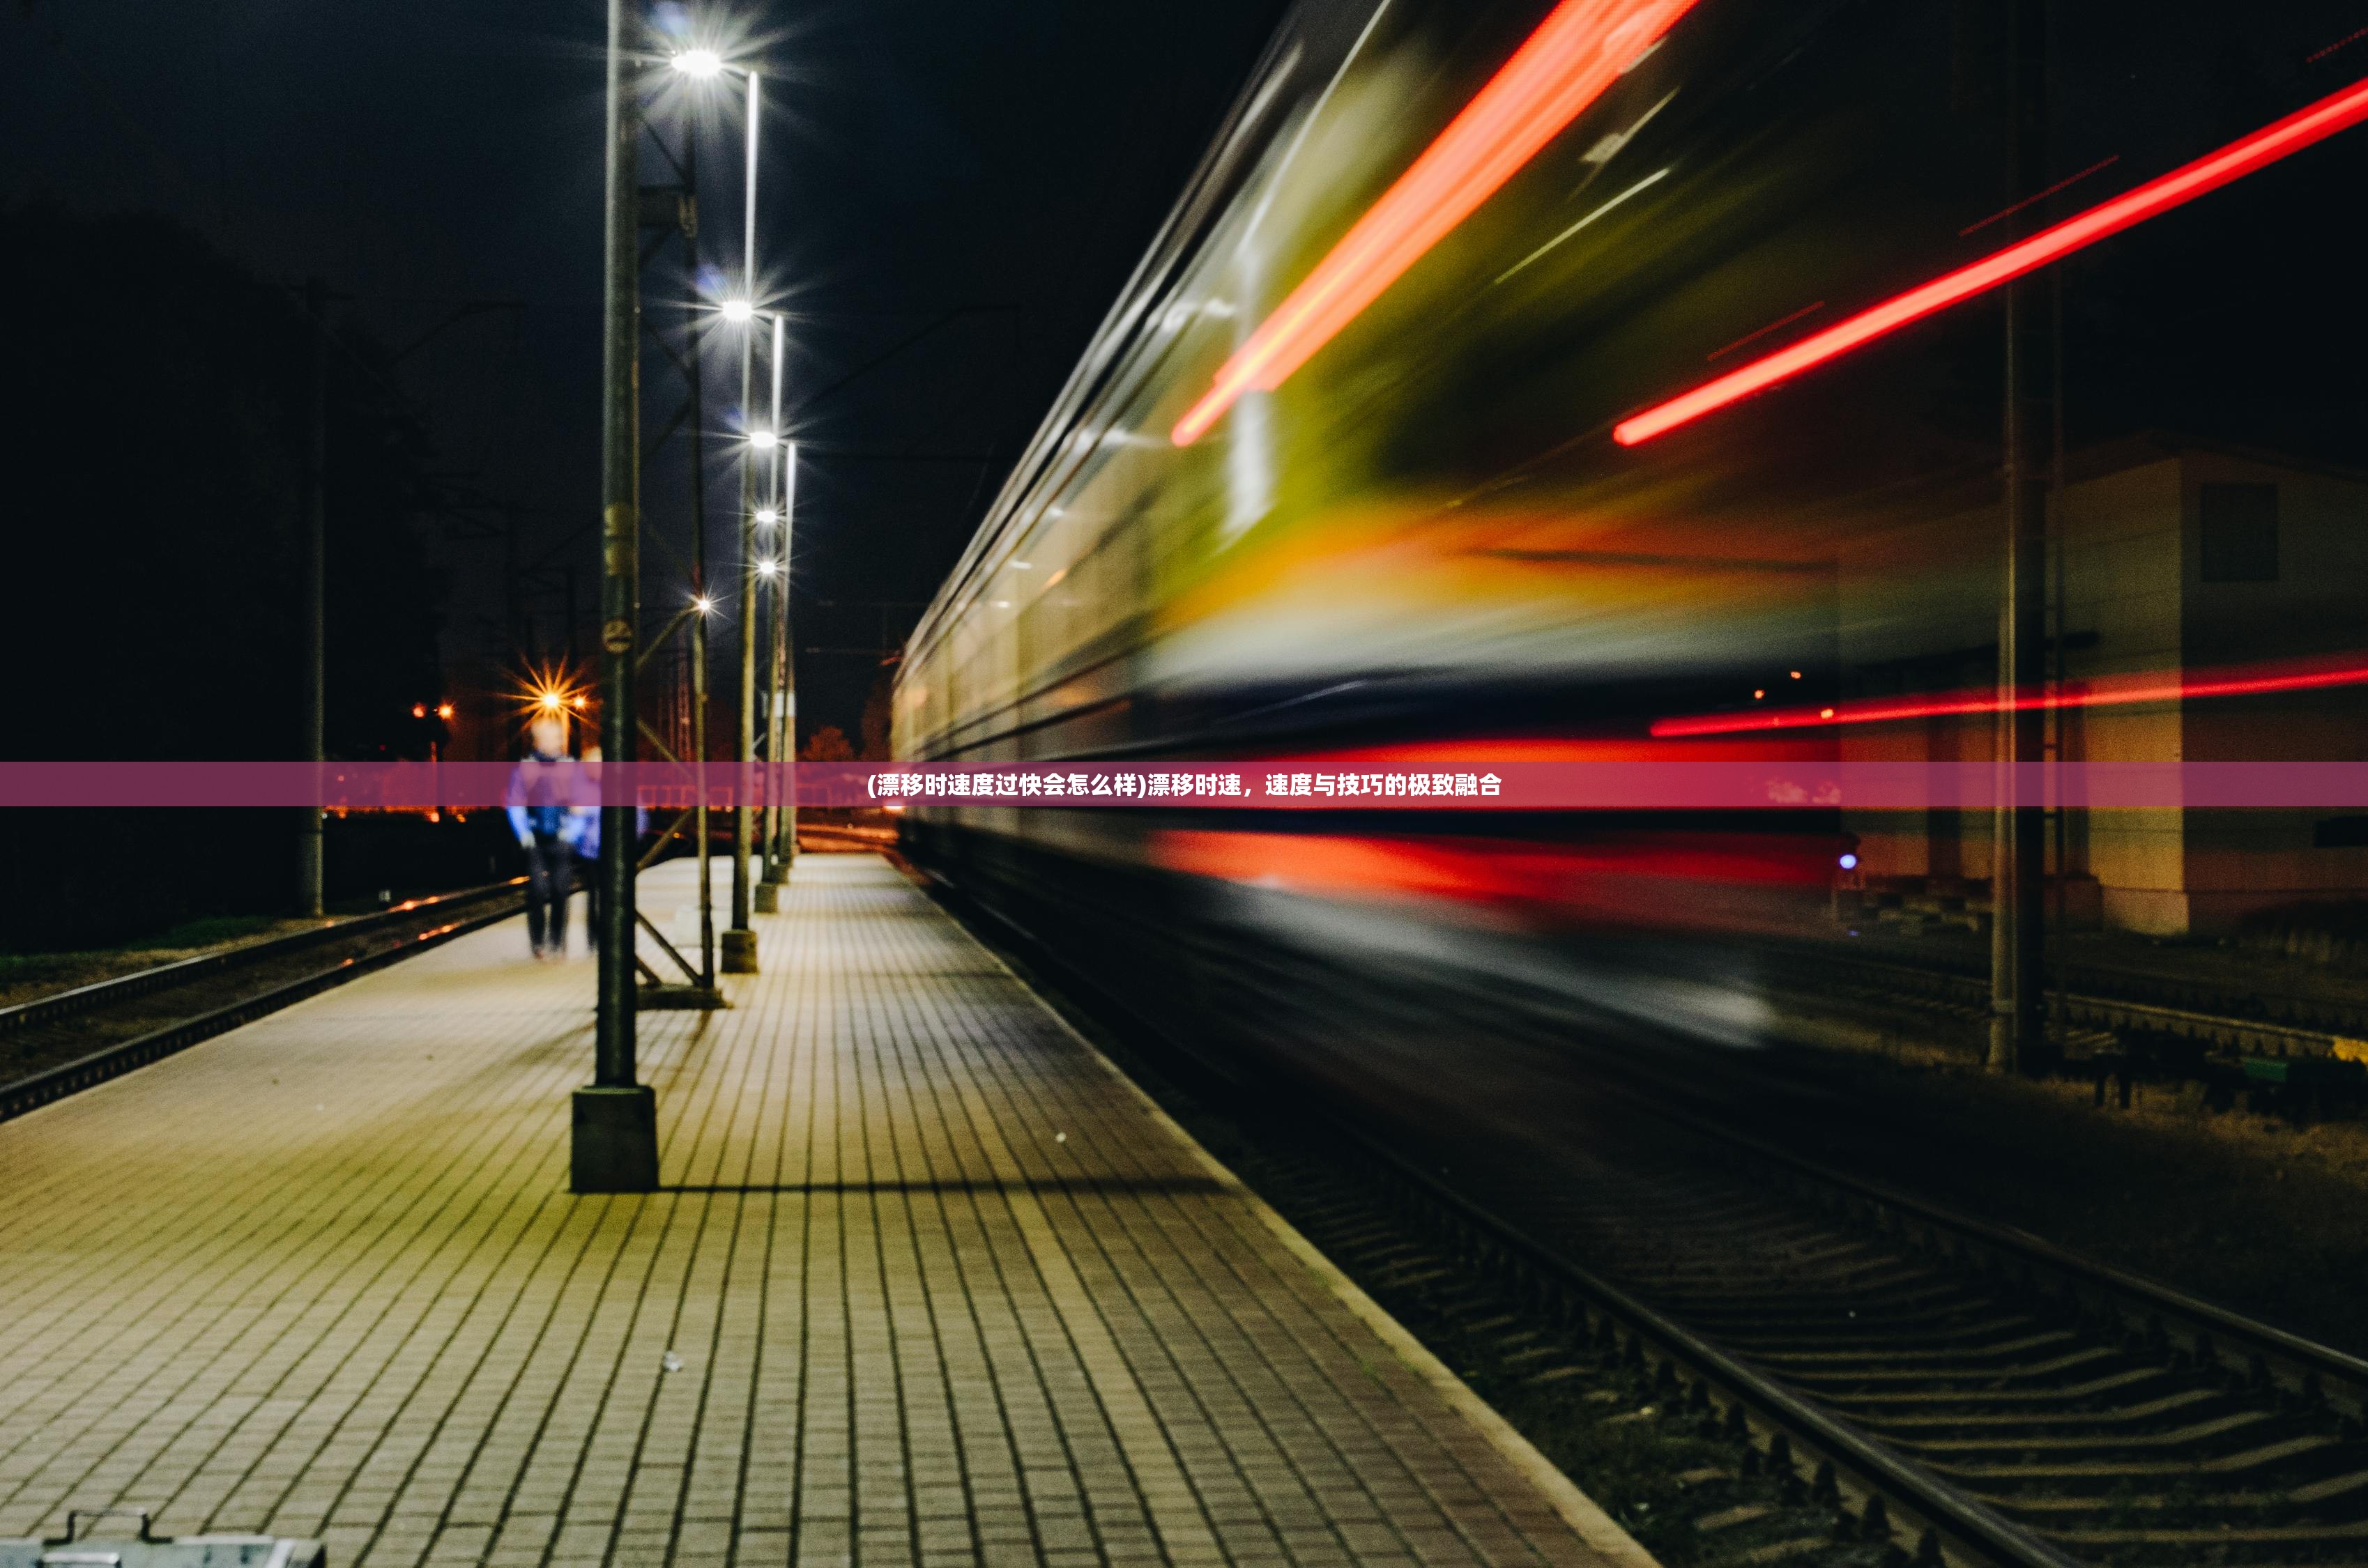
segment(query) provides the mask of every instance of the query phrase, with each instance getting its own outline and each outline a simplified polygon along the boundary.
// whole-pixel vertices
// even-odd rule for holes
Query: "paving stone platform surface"
[[[518,922],[476,934],[0,1128],[0,1536],[59,1528],[68,1507],[147,1506],[166,1531],[251,1529],[325,1539],[333,1564],[1639,1562],[1561,1482],[1482,1419],[1281,1229],[923,895],[876,857],[803,857],[780,915],[758,917],[764,973],[730,983],[731,1011],[643,1016],[643,1067],[659,1097],[666,1191],[584,1199],[566,1193],[568,1096],[590,1063],[590,960],[533,965]],[[663,916],[696,885],[687,866],[645,877],[643,903]]]

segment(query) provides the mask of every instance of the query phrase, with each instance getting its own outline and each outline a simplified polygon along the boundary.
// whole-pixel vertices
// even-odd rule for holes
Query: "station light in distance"
[[[681,74],[700,80],[711,79],[720,75],[723,68],[722,57],[715,50],[695,47],[671,55],[669,62],[673,69]]]
[[[1173,427],[1170,439],[1179,448],[1193,445],[1245,392],[1274,390],[1545,146],[1661,40],[1696,0],[1563,0],[1417,158],[1219,369],[1212,384]]]
[[[1618,445],[1635,446],[1856,348],[1923,317],[1982,293],[2208,193],[2368,119],[2368,80],[2363,80],[2149,182],[1803,339],[1619,423],[1612,432]]]
[[[757,509],[754,515],[754,521],[758,525],[764,527],[771,527],[779,521],[779,515],[776,509],[769,507]]]
[[[751,301],[742,298],[734,298],[724,301],[719,309],[726,321],[735,324],[745,324],[753,319],[755,309]]]
[[[757,428],[748,433],[749,444],[757,450],[770,450],[780,443],[780,437],[776,432],[768,428]]]

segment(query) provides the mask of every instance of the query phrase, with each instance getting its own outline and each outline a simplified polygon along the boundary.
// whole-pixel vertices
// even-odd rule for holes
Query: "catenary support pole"
[[[637,115],[627,51],[625,0],[609,0],[606,97],[606,243],[604,262],[601,714],[605,756],[630,763],[639,749],[633,704],[638,616],[639,359]],[[598,949],[594,1083],[575,1092],[572,1122],[571,1187],[579,1193],[654,1191],[658,1176],[654,1094],[637,1082],[634,878],[639,837],[629,789],[601,801],[599,875],[603,892]]]
[[[2008,285],[2005,301],[2004,452],[2006,554],[2000,619],[1998,756],[2011,765],[2034,764],[2044,756],[2046,618],[2045,582],[2048,500],[2053,469],[2051,284],[2044,276],[2027,276]],[[2028,767],[2007,767],[1993,835],[1992,1010],[1987,1061],[1993,1072],[2032,1066],[2044,1040],[2044,983],[2045,820],[2044,801],[2027,781]],[[2007,0],[2009,76],[2007,123],[2010,199],[2045,188],[2047,0]],[[2020,212],[2010,221],[2020,232],[2030,217]]]
[[[300,809],[296,903],[300,916],[321,917],[324,893],[324,812],[320,803],[324,759],[326,394],[328,352],[325,285],[316,277],[307,279],[304,293],[310,338],[309,401],[301,560],[304,649],[302,658],[301,731],[303,756],[310,767],[313,801]]]
[[[731,927],[723,935],[722,967],[726,973],[757,973],[757,938],[751,926],[752,899],[750,858],[754,849],[752,801],[756,729],[757,604],[754,516],[757,454],[753,445],[744,443],[741,464],[739,634],[740,662],[737,770],[734,782]],[[758,141],[761,102],[759,74],[749,71],[745,182],[743,300],[752,308],[757,298],[756,234]],[[744,423],[753,434],[751,413],[757,316],[750,314],[743,339],[740,407]]]

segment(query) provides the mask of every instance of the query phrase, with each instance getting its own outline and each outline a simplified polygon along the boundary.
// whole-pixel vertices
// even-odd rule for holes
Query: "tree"
[[[842,731],[837,725],[827,725],[811,734],[799,754],[801,760],[812,762],[841,762],[855,760],[854,749]]]

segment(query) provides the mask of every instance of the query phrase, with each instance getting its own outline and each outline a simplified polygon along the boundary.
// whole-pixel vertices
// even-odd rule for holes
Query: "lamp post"
[[[752,795],[756,722],[755,608],[757,598],[755,555],[756,464],[771,444],[772,429],[752,430],[743,460],[740,510],[741,608],[738,772],[734,792],[731,926],[722,935],[722,969],[728,973],[755,973],[758,971],[757,937],[751,926],[750,853],[752,848]],[[760,74],[748,70],[743,295],[725,306],[726,318],[749,324],[742,343],[741,404],[744,419],[751,403],[755,349],[754,302],[757,296],[756,240],[760,107]]]
[[[639,350],[637,140],[641,128],[628,77],[625,0],[609,0],[606,82],[606,233],[603,316],[602,716],[606,755],[629,762],[636,750],[633,698],[638,613]],[[598,978],[594,1084],[575,1090],[572,1109],[571,1187],[580,1193],[654,1191],[658,1173],[654,1094],[637,1081],[635,1056],[634,881],[637,845],[632,804],[603,798],[599,869],[603,898]]]
[[[325,286],[318,277],[307,280],[304,294],[311,339],[310,394],[301,563],[304,642],[301,727],[305,758],[310,764],[312,799],[300,816],[297,903],[299,916],[319,918],[324,913],[324,813],[321,804],[324,755],[325,628],[325,412],[328,349]]]
[[[762,709],[768,765],[763,824],[757,835],[765,861],[764,878],[755,890],[755,908],[761,914],[778,910],[779,890],[787,874],[779,858],[780,794],[787,778],[780,739],[781,667],[785,653],[781,634],[788,586],[786,569],[766,574],[771,606],[771,644],[765,669],[765,699]],[[786,318],[777,312],[772,317],[770,372],[770,430],[774,433],[773,460],[768,466],[768,504],[756,514],[757,523],[768,534],[778,527],[780,534],[759,539],[759,547],[767,551],[764,563],[786,562],[787,521],[782,502],[782,464],[790,460],[794,447],[780,439]]]
[[[791,552],[798,449],[793,441],[782,444],[777,498],[780,528],[778,553],[782,571],[776,597],[776,660],[773,749],[780,782],[775,812],[771,878],[785,884],[797,852],[796,831],[794,646],[791,638]]]

